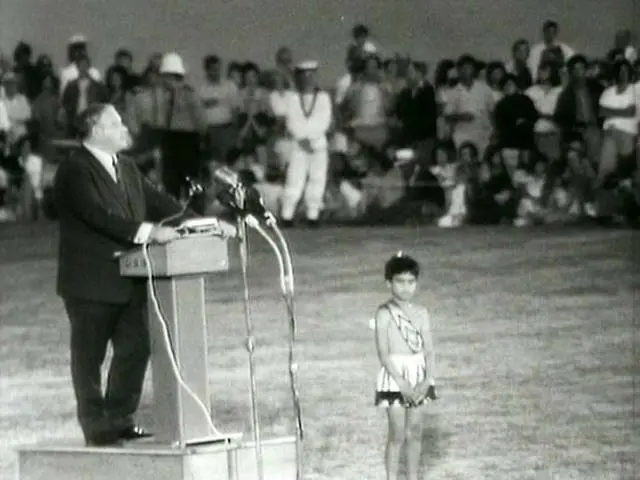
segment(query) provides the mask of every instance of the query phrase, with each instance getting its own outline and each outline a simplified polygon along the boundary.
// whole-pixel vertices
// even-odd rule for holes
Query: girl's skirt
[[[402,376],[413,388],[426,379],[426,365],[424,355],[420,353],[418,354],[394,354],[390,355],[390,360],[400,372]],[[375,400],[375,406],[386,407],[397,406],[406,407],[411,406],[405,400],[400,392],[400,388],[388,372],[386,368],[382,367],[377,378]]]

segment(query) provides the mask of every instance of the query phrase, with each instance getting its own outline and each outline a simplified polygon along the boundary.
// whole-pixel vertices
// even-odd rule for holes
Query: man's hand
[[[149,240],[153,243],[161,244],[165,244],[178,239],[181,237],[180,233],[175,229],[170,227],[166,227],[154,226],[150,234]]]
[[[313,151],[310,140],[305,138],[299,141],[299,144],[302,149],[309,153],[312,153]]]

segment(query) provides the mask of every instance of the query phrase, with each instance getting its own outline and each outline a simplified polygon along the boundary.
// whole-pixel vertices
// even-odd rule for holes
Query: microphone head
[[[204,187],[199,183],[195,181],[190,177],[187,176],[185,179],[188,185],[189,189],[189,195],[192,196],[196,194],[199,194],[204,192]]]
[[[241,186],[241,182],[238,174],[226,166],[222,166],[214,170],[212,174],[213,178],[219,182],[233,189],[235,189]]]

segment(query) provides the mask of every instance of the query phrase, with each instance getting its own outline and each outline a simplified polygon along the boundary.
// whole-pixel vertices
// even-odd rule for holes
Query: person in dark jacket
[[[519,89],[517,77],[512,74],[506,74],[504,82],[504,96],[496,105],[494,112],[494,118],[499,144],[502,148],[513,149],[521,151],[530,151],[534,149],[534,141],[533,128],[539,117],[539,114],[532,100]]]
[[[79,123],[82,145],[74,155],[59,166],[54,183],[54,194],[60,230],[57,284],[57,292],[61,296],[70,321],[71,335],[71,375],[77,402],[77,414],[87,445],[104,446],[148,436],[147,432],[135,425],[133,417],[138,407],[150,350],[146,316],[146,289],[144,280],[121,277],[114,253],[146,242],[167,243],[180,237],[174,228],[159,226],[160,220],[182,212],[182,207],[168,195],[160,192],[144,179],[132,160],[118,154],[130,146],[131,138],[117,111],[112,105],[93,104],[82,113]],[[111,363],[106,391],[103,396],[101,385],[101,368],[109,341],[113,344],[114,357]]]

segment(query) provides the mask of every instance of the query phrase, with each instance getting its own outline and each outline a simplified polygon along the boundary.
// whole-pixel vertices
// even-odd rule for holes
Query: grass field
[[[368,320],[374,308],[387,295],[380,274],[383,260],[401,248],[421,259],[425,273],[418,300],[431,307],[438,361],[439,402],[433,404],[424,432],[425,478],[436,480],[465,479],[640,479],[638,322],[633,300],[640,287],[638,240],[631,231],[563,229],[559,230],[467,229],[451,231],[415,227],[398,229],[336,229],[290,232],[297,271],[297,304],[300,329],[300,385],[307,436],[305,447],[305,479],[368,480],[384,478],[382,452],[385,433],[384,413],[372,407],[374,381],[378,366]],[[78,437],[68,370],[68,323],[55,293],[55,226],[0,226],[0,479],[14,478],[15,460],[13,446],[58,437]],[[210,279],[208,293],[211,386],[217,425],[226,431],[250,431],[247,368],[239,275],[236,261],[229,273]],[[257,357],[261,418],[266,437],[293,432],[286,360],[287,324],[279,295],[275,261],[261,240],[251,243],[250,279],[258,341]],[[146,383],[141,423],[154,427],[149,411],[150,382]]]

